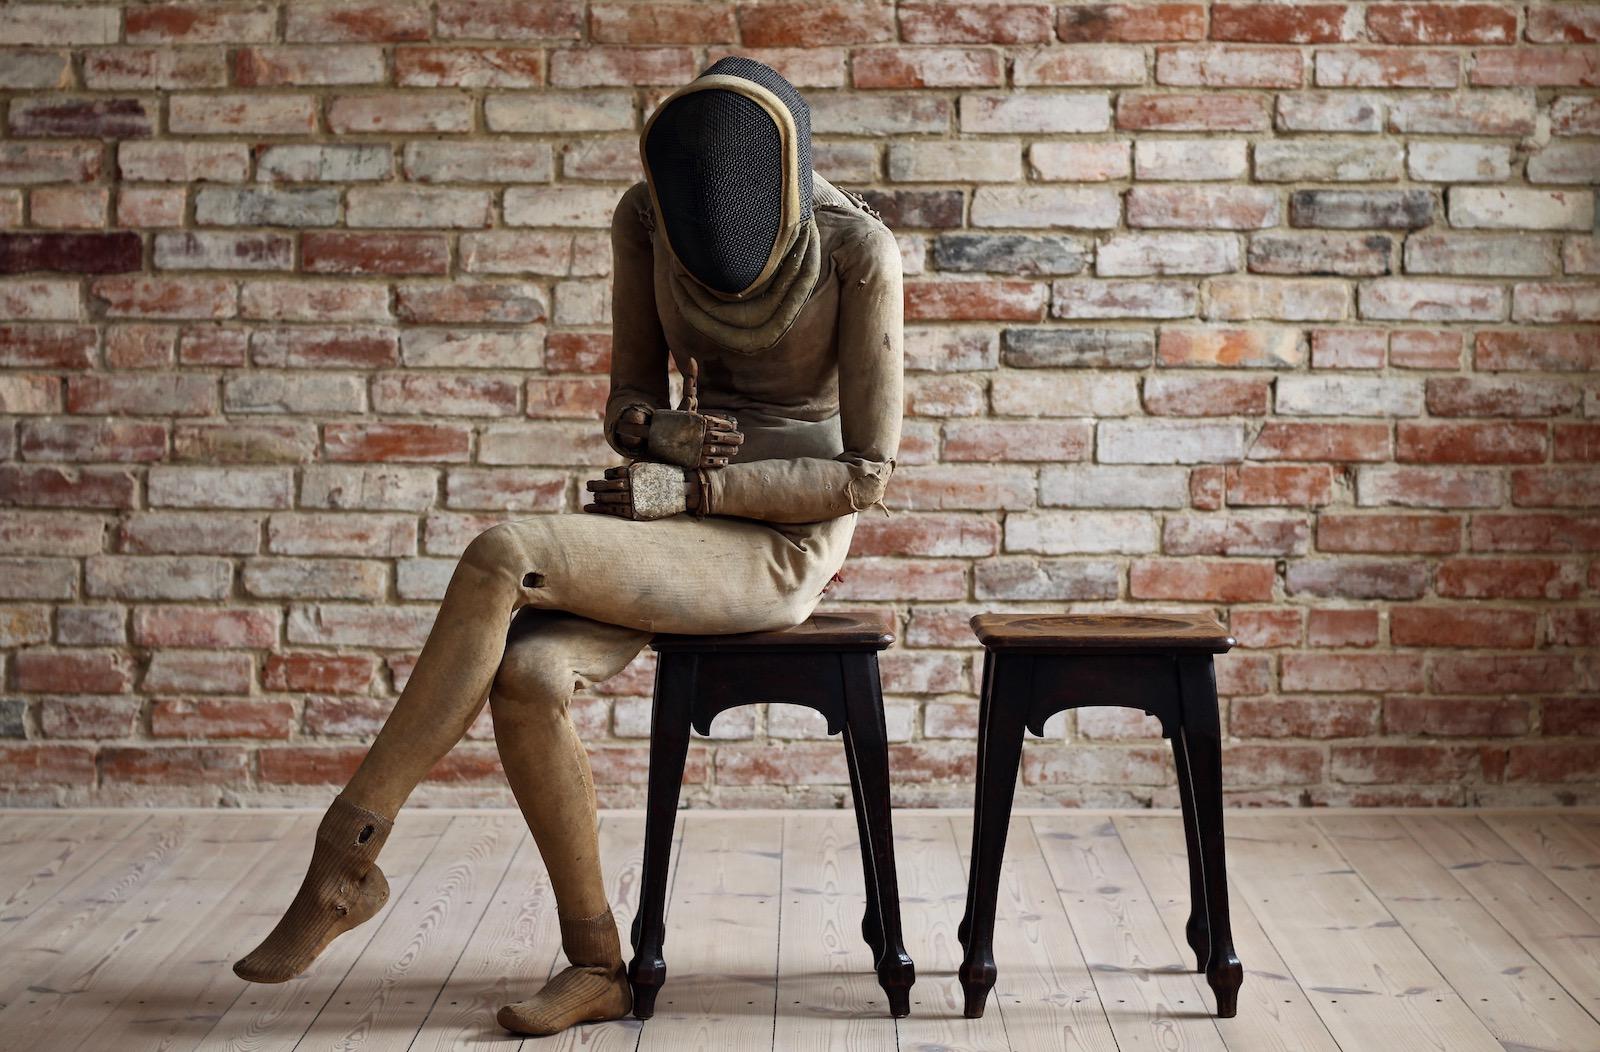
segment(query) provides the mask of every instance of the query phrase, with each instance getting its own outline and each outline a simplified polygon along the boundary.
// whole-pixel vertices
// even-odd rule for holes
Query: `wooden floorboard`
[[[520,1040],[497,1026],[493,1013],[564,967],[552,891],[539,854],[517,812],[407,810],[380,859],[393,893],[377,919],[335,941],[306,974],[280,986],[245,984],[230,967],[270,929],[300,882],[319,815],[309,811],[12,811],[0,815],[0,1050],[502,1050],[581,1052],[828,1052],[1132,1052],[1141,1048],[1282,1052],[1600,1050],[1600,812],[1574,809],[1465,812],[1285,811],[1227,814],[1235,940],[1246,971],[1236,1019],[1220,1020],[1182,934],[1189,907],[1181,818],[1172,812],[1019,812],[1013,821],[998,900],[995,948],[999,979],[981,1020],[963,1018],[956,927],[963,910],[971,820],[964,812],[897,811],[894,821],[907,950],[918,965],[910,1018],[891,1020],[860,930],[865,891],[854,817],[848,812],[683,812],[675,832],[665,948],[669,974],[653,1019],[584,1025],[552,1038]],[[624,945],[637,901],[643,817],[624,811],[602,815],[599,839],[608,892]]]

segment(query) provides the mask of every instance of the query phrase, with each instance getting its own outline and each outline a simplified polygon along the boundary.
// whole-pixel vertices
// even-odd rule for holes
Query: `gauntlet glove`
[[[637,455],[686,468],[719,468],[727,465],[744,439],[733,416],[724,414],[704,414],[698,411],[698,362],[691,357],[684,381],[684,393],[678,409],[654,409],[644,405],[631,406],[622,413],[617,426],[617,434],[622,443],[630,447]]]
[[[588,481],[585,488],[594,495],[594,501],[583,508],[587,512],[615,515],[626,519],[645,520],[664,518],[687,511],[703,516],[709,512],[704,471],[649,461],[636,461],[625,465],[606,469],[602,479]]]

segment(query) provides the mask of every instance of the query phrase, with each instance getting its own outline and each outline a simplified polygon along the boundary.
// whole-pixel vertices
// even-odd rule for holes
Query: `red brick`
[[[1327,466],[1267,465],[1234,465],[1227,468],[1227,501],[1232,506],[1315,506],[1329,503],[1333,496],[1331,471]]]
[[[1335,780],[1354,783],[1407,783],[1412,784],[1451,783],[1474,780],[1482,775],[1482,767],[1479,750],[1473,746],[1385,745],[1336,746],[1330,751],[1331,773]]]
[[[1459,368],[1461,359],[1461,335],[1454,332],[1399,331],[1391,334],[1389,360],[1391,365],[1401,368],[1443,370],[1453,371]]]
[[[1600,646],[1600,610],[1592,608],[1552,609],[1549,614],[1549,640],[1552,645],[1591,648]]]
[[[731,42],[737,39],[737,28],[732,7],[715,4],[693,3],[656,3],[602,4],[592,4],[589,15],[590,39],[598,43],[613,44],[655,44],[659,43],[700,44],[716,42]]]
[[[1547,446],[1547,426],[1541,423],[1527,422],[1476,423],[1472,424],[1401,422],[1397,424],[1397,459],[1403,462],[1491,464],[1510,463],[1537,463],[1545,460]]]
[[[953,462],[982,461],[1041,461],[1062,462],[1088,459],[1093,443],[1093,426],[1085,421],[952,421],[944,426],[943,460]]]
[[[1517,699],[1441,698],[1407,696],[1389,698],[1384,701],[1383,720],[1385,733],[1453,737],[1498,737],[1526,735],[1530,726],[1529,702]]]
[[[1159,335],[1157,355],[1158,363],[1164,366],[1214,366],[1240,368],[1274,368],[1302,364],[1305,360],[1305,344],[1299,332],[1291,329],[1163,328]]]
[[[1309,530],[1304,517],[1268,518],[1256,516],[1229,515],[1225,516],[1169,516],[1163,524],[1162,549],[1168,555],[1302,555],[1308,548]]]
[[[118,140],[150,137],[158,120],[154,102],[136,97],[76,98],[56,96],[15,99],[9,108],[10,134],[20,137],[58,137],[112,139]]]
[[[847,3],[810,3],[778,2],[739,6],[738,16],[743,42],[747,47],[811,47],[834,44],[854,45],[893,40],[895,36],[894,10],[888,6]]]
[[[1014,320],[1035,321],[1043,318],[1046,287],[1036,282],[992,280],[935,281],[905,281],[905,317],[907,321],[934,320]]]
[[[385,0],[381,3],[341,0],[336,3],[296,3],[288,5],[285,27],[285,39],[291,42],[401,42],[427,40],[430,34],[430,13],[426,3]]]
[[[1600,56],[1593,47],[1578,47],[1568,48],[1546,47],[1539,48],[1495,49],[1474,51],[1470,69],[1471,84],[1477,86],[1600,86]]]
[[[1371,39],[1398,44],[1511,44],[1516,42],[1517,19],[1515,9],[1491,4],[1467,3],[1398,3],[1369,5],[1366,11],[1366,26]]]
[[[1246,95],[1205,94],[1201,95],[1124,93],[1117,99],[1116,128],[1126,131],[1266,131],[1270,125],[1266,101],[1262,97]]]
[[[1001,533],[999,523],[989,518],[969,514],[899,514],[888,519],[864,519],[858,524],[852,539],[851,552],[852,556],[899,556],[968,557],[993,555],[998,551]]]
[[[1531,654],[1527,655],[1442,655],[1433,662],[1431,684],[1434,692],[1480,695],[1499,695],[1571,691],[1578,685],[1570,655]]]
[[[96,778],[95,751],[93,747],[59,744],[30,744],[0,745],[0,786],[15,787],[47,785],[75,785],[92,786]]]
[[[1600,43],[1600,9],[1592,4],[1530,4],[1527,14],[1527,40],[1540,43]]]
[[[1220,561],[1193,559],[1145,559],[1134,561],[1130,568],[1129,593],[1135,598],[1202,600],[1225,602],[1264,601],[1272,598],[1276,574],[1271,563]]]
[[[46,737],[60,739],[112,739],[129,737],[133,733],[139,709],[138,700],[129,698],[46,698],[39,705],[39,719],[42,732]]]
[[[1491,558],[1477,557],[1449,559],[1440,563],[1436,575],[1435,587],[1438,595],[1459,598],[1484,598],[1569,599],[1578,597],[1583,586],[1577,565],[1550,559],[1528,558]]]
[[[547,338],[545,364],[547,369],[554,372],[608,373],[610,368],[611,345],[609,333],[551,333]]]
[[[1239,646],[1247,648],[1267,648],[1296,646],[1301,642],[1303,627],[1303,611],[1293,608],[1255,610],[1234,609],[1229,620],[1230,634],[1234,636]]]
[[[345,461],[393,461],[398,462],[465,461],[469,456],[471,429],[462,425],[411,423],[375,423],[371,424],[328,424],[324,433],[328,459]]]
[[[1457,85],[1459,78],[1459,59],[1455,52],[1440,50],[1416,50],[1405,48],[1351,48],[1318,50],[1315,59],[1315,84],[1325,88],[1374,87],[1397,88],[1451,88]]]
[[[1600,493],[1600,467],[1565,466],[1552,468],[1531,468],[1515,469],[1512,473],[1512,503],[1523,507],[1595,507]]]
[[[1297,561],[1289,564],[1285,578],[1287,591],[1291,594],[1366,599],[1412,599],[1420,597],[1426,590],[1429,569],[1423,562],[1412,560],[1389,560],[1323,559]]]
[[[1250,460],[1304,460],[1337,462],[1358,461],[1387,461],[1392,454],[1388,425],[1376,423],[1307,423],[1274,420],[1266,423],[1249,450]]]
[[[897,598],[913,598],[929,600],[947,600],[963,598],[967,594],[966,563],[958,560],[856,558],[839,572],[841,580],[830,589],[829,596],[836,599],[873,600]]]
[[[715,773],[718,785],[797,785],[848,784],[849,778],[843,750],[831,742],[788,743],[781,746],[767,745],[757,747],[725,746],[718,748],[715,760]]]
[[[1156,746],[1101,746],[1089,747],[1080,745],[1071,749],[1025,749],[1022,758],[1022,781],[1028,785],[1097,784],[1138,785],[1164,785],[1173,782],[1172,763],[1167,749]]]
[[[1057,11],[1057,34],[1066,43],[1143,42],[1199,40],[1204,38],[1206,17],[1205,6],[1197,3],[1138,3],[1134,4],[1072,4],[1060,6]]]
[[[98,338],[96,330],[88,326],[64,325],[0,325],[0,366],[32,368],[85,369],[92,363]]]
[[[1377,733],[1378,700],[1355,698],[1285,697],[1281,698],[1239,699],[1232,702],[1229,709],[1229,731],[1236,736],[1250,738],[1313,738],[1317,739],[1363,737]]]
[[[1445,416],[1547,416],[1564,414],[1577,406],[1581,396],[1578,388],[1566,381],[1481,377],[1443,377],[1430,379],[1427,384],[1427,405],[1431,414]]]
[[[1392,645],[1418,647],[1488,647],[1507,648],[1534,646],[1538,615],[1535,611],[1515,608],[1397,606],[1390,611],[1390,635]]]
[[[1208,45],[1163,47],[1157,49],[1156,82],[1165,85],[1255,88],[1297,88],[1303,83],[1302,59],[1299,50],[1284,48],[1267,48],[1212,44]]]
[[[1374,369],[1383,367],[1387,351],[1386,333],[1376,330],[1342,330],[1320,329],[1311,332],[1312,362],[1314,368],[1359,369]]]
[[[1553,458],[1557,461],[1578,461],[1591,462],[1600,461],[1600,423],[1555,423],[1554,428]]]
[[[122,469],[110,469],[40,466],[0,465],[0,503],[12,506],[131,508],[135,506],[138,483],[132,472]]]
[[[442,235],[422,234],[382,234],[321,231],[307,231],[302,237],[302,267],[309,273],[358,274],[443,274],[448,272],[449,262],[448,239]]]
[[[1409,515],[1363,515],[1330,513],[1320,516],[1317,529],[1317,542],[1320,550],[1331,552],[1408,552],[1431,553],[1452,552],[1460,550],[1461,517],[1457,516]]]
[[[1332,43],[1352,39],[1347,17],[1350,9],[1342,4],[1304,2],[1291,4],[1275,3],[1215,3],[1211,9],[1211,39],[1263,43]]]
[[[138,271],[142,264],[142,244],[138,235],[127,232],[102,233],[0,234],[0,273],[17,273],[43,271],[98,274]]]
[[[126,746],[103,748],[99,757],[100,769],[105,782],[152,786],[213,785],[242,785],[248,778],[249,752],[241,747],[215,746]]]
[[[233,282],[219,279],[130,276],[96,279],[91,286],[91,296],[108,318],[132,318],[220,319],[232,317],[237,313],[237,289]]]
[[[439,0],[436,35],[443,38],[510,40],[575,39],[582,34],[584,5],[578,0]]]
[[[168,453],[168,427],[165,423],[118,420],[84,421],[63,419],[22,422],[20,449],[28,460],[146,462],[164,460]],[[85,376],[71,379],[91,380],[96,378]]]
[[[135,609],[133,617],[133,637],[137,645],[151,647],[201,647],[265,649],[277,642],[279,617],[276,608],[241,608],[186,606],[146,606]]]
[[[906,2],[898,5],[901,39],[908,43],[986,43],[1013,44],[1049,42],[1052,38],[1052,6],[1044,3],[994,3]]]
[[[46,650],[31,649],[17,652],[11,659],[11,684],[17,690],[36,693],[121,694],[132,690],[134,678],[133,663],[126,653],[106,650]]]
[[[200,43],[255,43],[271,41],[276,28],[276,11],[271,5],[252,3],[221,3],[209,0],[204,3],[162,3],[132,6],[125,10],[125,31],[129,43],[193,44]]]
[[[883,47],[862,49],[854,53],[851,63],[853,83],[858,89],[897,89],[1000,86],[1004,80],[1004,67],[998,52],[986,49],[924,48]]]
[[[537,48],[497,48],[409,47],[394,50],[395,83],[403,87],[435,87],[458,88],[489,87],[540,87],[544,81],[544,53]]]
[[[1541,721],[1543,733],[1548,736],[1588,736],[1600,720],[1600,697],[1550,698],[1543,701],[1541,708]]]
[[[1370,647],[1378,644],[1380,615],[1374,609],[1312,609],[1308,614],[1307,637],[1308,645],[1320,647]]]
[[[293,706],[287,701],[241,698],[224,700],[210,699],[158,699],[151,707],[151,733],[153,737],[203,739],[230,738],[283,739],[289,736],[294,714]]]
[[[1554,514],[1485,514],[1474,517],[1469,532],[1471,548],[1480,551],[1521,551],[1579,552],[1600,549],[1600,519],[1580,515],[1574,516]]]
[[[1600,770],[1600,745],[1592,743],[1541,743],[1514,744],[1510,746],[1505,778],[1509,782],[1591,782],[1596,770]]]

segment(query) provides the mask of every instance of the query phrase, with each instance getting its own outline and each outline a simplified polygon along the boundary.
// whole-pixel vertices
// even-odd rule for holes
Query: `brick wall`
[[[654,4],[457,0],[246,2],[0,5],[0,664],[0,793],[14,802],[321,802],[355,762],[404,679],[456,557],[475,532],[512,514],[576,513],[582,481],[609,460],[595,423],[607,384],[608,214],[637,171],[637,130],[653,102],[732,49],[778,66],[812,102],[818,170],[869,197],[902,239],[907,279],[908,422],[891,517],[865,516],[837,601],[894,611],[903,642],[883,660],[900,796],[906,803],[969,804],[976,664],[964,619],[977,609],[1216,609],[1242,643],[1222,664],[1233,797],[1267,803],[1531,803],[1600,799],[1600,517],[1600,341],[1593,183],[1600,168],[1600,7],[1585,3]],[[803,712],[734,713],[690,759],[690,798],[725,805],[838,803],[847,780],[842,753]],[[1028,747],[1022,800],[1172,804],[1171,761],[1142,714],[1086,710]],[[608,803],[637,802],[645,773],[649,669],[644,663],[574,706]],[[485,720],[438,771],[427,799],[507,802]]]

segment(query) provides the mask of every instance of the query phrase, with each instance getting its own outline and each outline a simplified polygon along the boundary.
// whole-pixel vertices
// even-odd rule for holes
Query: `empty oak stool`
[[[985,651],[980,703],[976,801],[966,911],[958,933],[966,955],[959,971],[967,1017],[979,1017],[997,977],[992,945],[999,877],[1025,729],[1042,735],[1044,722],[1058,711],[1085,706],[1130,706],[1159,718],[1164,736],[1172,739],[1187,846],[1191,904],[1185,935],[1217,1000],[1217,1016],[1234,1017],[1243,973],[1232,944],[1224,856],[1220,726],[1212,656],[1230,650],[1234,641],[1217,621],[1206,615],[1098,615],[1068,616],[979,614],[970,622]]]
[[[641,899],[631,933],[634,955],[629,968],[636,1017],[649,1019],[667,971],[662,953],[669,854],[691,726],[705,735],[714,717],[727,709],[760,701],[793,703],[815,709],[826,718],[829,734],[843,732],[868,894],[861,931],[872,951],[875,970],[894,1017],[907,1015],[915,966],[903,947],[890,812],[887,740],[877,656],[895,640],[873,617],[830,611],[790,629],[732,635],[657,635],[650,645],[659,654],[654,690]]]

